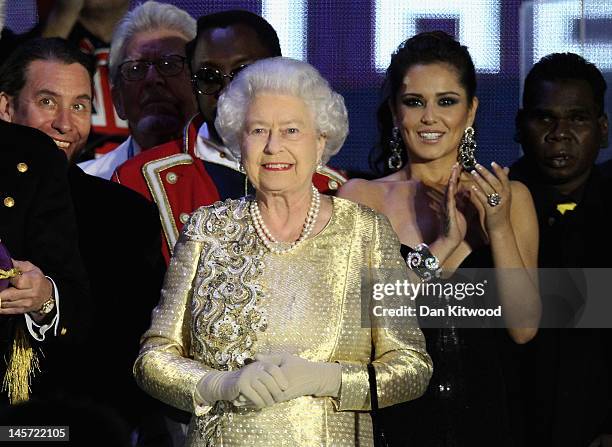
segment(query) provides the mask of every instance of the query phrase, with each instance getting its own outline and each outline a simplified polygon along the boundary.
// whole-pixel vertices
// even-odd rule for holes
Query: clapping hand
[[[485,226],[488,232],[492,232],[510,224],[511,188],[508,176],[508,168],[503,168],[493,161],[492,166],[494,174],[478,163],[475,170],[471,174],[475,183],[472,187],[473,194],[469,196],[476,207],[484,213]]]
[[[443,198],[440,193],[432,189],[429,196],[434,196],[431,205],[438,217],[440,224],[438,236],[434,242],[430,244],[430,250],[438,259],[441,264],[450,256],[461,242],[465,239],[467,231],[467,220],[464,212],[465,208],[465,202],[469,201],[468,197],[469,193],[459,189],[460,168],[458,164],[455,164],[452,169],[450,177]]]
[[[442,210],[441,221],[440,236],[452,242],[455,247],[464,240],[467,230],[467,224],[465,216],[458,207],[457,199],[459,188],[460,168],[458,162],[453,166],[446,190],[444,200],[444,206]],[[461,197],[464,198],[465,194],[461,194]]]

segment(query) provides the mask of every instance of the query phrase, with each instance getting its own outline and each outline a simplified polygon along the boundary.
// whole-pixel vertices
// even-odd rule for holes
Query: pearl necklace
[[[271,252],[275,254],[282,254],[287,253],[295,249],[309,237],[316,223],[320,208],[320,192],[312,185],[312,195],[310,207],[301,233],[299,237],[296,241],[290,243],[288,247],[280,248],[277,245],[281,243],[273,237],[268,228],[267,228],[261,215],[258,203],[256,199],[250,203],[250,211],[255,229],[259,237],[262,241],[265,247]]]

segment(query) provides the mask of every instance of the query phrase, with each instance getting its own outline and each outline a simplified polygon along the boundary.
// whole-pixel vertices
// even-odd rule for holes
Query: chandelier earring
[[[474,138],[475,131],[474,131],[473,127],[469,126],[464,131],[458,150],[458,161],[462,167],[464,171],[470,172],[474,170],[476,166],[477,162],[475,157],[475,153],[477,146],[476,140]]]
[[[390,170],[397,171],[402,167],[403,163],[401,155],[401,138],[399,128],[395,125],[392,130],[392,137],[389,142],[391,153],[388,159],[388,166]]]

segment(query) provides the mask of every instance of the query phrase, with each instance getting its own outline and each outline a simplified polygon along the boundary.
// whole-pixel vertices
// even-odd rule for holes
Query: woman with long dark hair
[[[495,294],[504,312],[508,334],[515,343],[526,343],[536,334],[541,311],[536,274],[538,238],[536,216],[531,197],[525,185],[509,181],[506,169],[495,163],[488,169],[476,162],[474,121],[478,105],[475,69],[467,48],[442,31],[418,34],[403,43],[393,55],[384,86],[384,98],[378,112],[380,143],[370,160],[383,171],[384,177],[371,181],[356,179],[349,182],[339,191],[339,195],[364,204],[386,215],[399,236],[403,255],[416,272],[427,278],[438,274],[440,268],[449,271],[468,267],[495,268]],[[425,330],[428,350],[434,361],[434,374],[425,397],[386,414],[389,419],[410,415],[411,427],[401,433],[402,439],[415,445],[444,446],[511,445],[506,412],[504,371],[499,356],[499,345],[507,336],[502,331],[447,328]]]

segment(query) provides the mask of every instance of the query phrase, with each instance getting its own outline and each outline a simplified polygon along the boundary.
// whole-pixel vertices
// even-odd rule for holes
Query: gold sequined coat
[[[273,254],[265,250],[253,227],[247,200],[229,200],[198,209],[183,230],[168,270],[159,304],[153,312],[151,328],[144,334],[140,354],[133,368],[137,382],[151,395],[173,406],[194,413],[188,435],[187,446],[372,446],[372,433],[367,365],[372,359],[376,370],[379,405],[383,407],[416,398],[424,392],[432,372],[431,360],[425,350],[424,340],[420,329],[395,325],[388,328],[362,327],[361,298],[362,279],[368,276],[378,282],[386,282],[386,268],[405,269],[399,250],[399,242],[387,219],[364,206],[334,197],[331,221],[322,231],[289,253]],[[239,409],[226,402],[219,402],[212,407],[198,405],[195,396],[196,383],[212,369],[234,370],[257,353],[277,353],[288,352],[312,361],[339,362],[342,372],[339,398],[305,396],[260,410]]]

